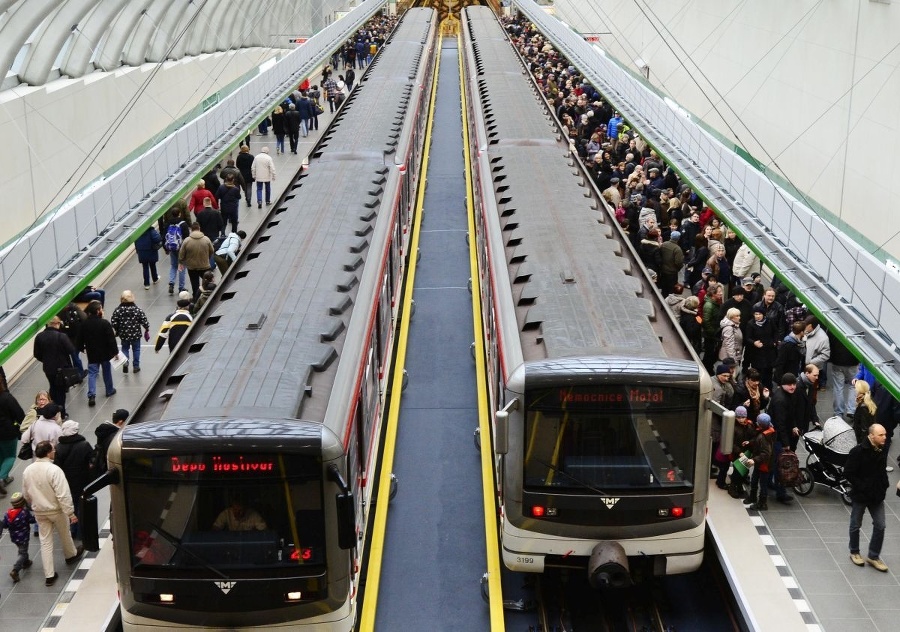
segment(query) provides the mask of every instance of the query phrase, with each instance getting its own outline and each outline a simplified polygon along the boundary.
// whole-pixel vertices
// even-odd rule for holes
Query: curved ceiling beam
[[[183,34],[176,42],[170,53],[166,56],[167,59],[178,60],[183,58],[195,32],[197,31],[198,25],[205,24],[200,13],[205,4],[199,7],[192,3],[189,3],[189,7],[176,28],[176,33],[172,34],[176,37],[183,32]]]
[[[32,43],[24,58],[18,75],[22,82],[32,85],[42,85],[47,82],[53,64],[68,38],[79,39],[81,35],[73,30],[73,25],[77,26],[82,20],[101,0],[92,0],[88,2],[63,2],[58,11],[43,23],[41,28],[42,32],[32,39]]]
[[[236,22],[232,13],[228,11],[227,7],[231,4],[231,0],[214,0],[215,4],[210,20],[210,27],[206,32],[201,47],[202,52],[207,53],[213,53],[219,51],[225,51],[240,48],[242,43],[228,39],[228,30],[225,25],[229,22]]]
[[[138,24],[132,36],[128,42],[123,52],[123,63],[132,66],[140,66],[147,61],[151,41],[161,25],[163,19],[174,0],[152,0],[143,18]]]
[[[181,33],[186,15],[192,5],[187,2],[180,2],[165,13],[160,22],[159,27],[152,39],[147,55],[147,62],[160,63],[169,58],[168,52],[174,41]]]
[[[60,72],[64,75],[71,77],[80,77],[94,69],[90,64],[94,47],[98,45],[113,19],[118,15],[128,0],[100,0],[93,11],[78,25],[79,36],[75,37],[60,63]]]
[[[148,18],[142,15],[152,0],[131,0],[117,16],[108,29],[107,36],[100,48],[96,57],[95,65],[103,71],[113,71],[120,67],[124,48],[129,37],[140,20]]]
[[[52,11],[56,10],[59,5],[58,0],[24,0],[9,11],[7,19],[0,27],[0,81],[2,81],[10,70],[11,66],[22,47],[35,30]]]

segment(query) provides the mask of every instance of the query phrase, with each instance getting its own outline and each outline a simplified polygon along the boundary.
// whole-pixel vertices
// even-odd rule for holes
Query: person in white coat
[[[263,189],[265,189],[265,201],[266,205],[271,204],[271,183],[275,181],[276,177],[276,172],[274,162],[269,153],[268,147],[263,147],[258,155],[256,155],[251,166],[251,171],[253,179],[256,183],[256,188],[258,208],[262,208],[263,200]]]
[[[23,493],[37,520],[41,547],[41,555],[45,577],[45,585],[52,586],[59,577],[55,571],[53,555],[53,531],[57,532],[61,541],[67,565],[75,564],[83,552],[83,547],[76,547],[70,533],[69,525],[78,523],[70,490],[63,470],[53,463],[56,448],[48,441],[41,441],[35,448],[35,460],[23,471]]]

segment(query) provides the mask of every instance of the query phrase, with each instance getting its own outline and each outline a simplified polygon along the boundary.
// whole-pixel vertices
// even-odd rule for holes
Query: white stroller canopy
[[[825,421],[822,432],[822,443],[829,449],[837,453],[844,454],[848,454],[852,448],[857,445],[855,433],[851,426],[839,417],[835,416]]]

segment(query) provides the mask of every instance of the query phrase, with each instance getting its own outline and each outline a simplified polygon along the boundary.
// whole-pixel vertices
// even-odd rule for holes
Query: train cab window
[[[124,474],[129,502],[126,509],[130,529],[132,562],[136,573],[173,571],[203,574],[270,572],[305,565],[323,565],[325,561],[326,533],[322,497],[321,465],[314,457],[291,455],[264,455],[202,454],[125,460]]]
[[[524,483],[526,488],[546,490],[550,488],[585,493],[602,493],[612,489],[632,489],[688,486],[692,485],[698,409],[696,392],[685,390],[651,387],[632,388],[626,385],[603,385],[597,386],[542,389],[528,394],[526,408],[524,446]]]

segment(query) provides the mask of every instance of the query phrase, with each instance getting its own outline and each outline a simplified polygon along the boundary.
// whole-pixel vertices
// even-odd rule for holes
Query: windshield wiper
[[[183,547],[181,539],[169,533],[158,524],[151,523],[151,528],[160,534],[180,552],[186,554],[198,562],[206,569],[218,575],[223,579],[230,579],[230,577],[211,565],[201,557],[192,551]]]
[[[597,487],[588,483],[569,473],[560,469],[553,465],[539,459],[533,459],[538,463],[550,469],[555,473],[566,477],[577,484],[598,494],[605,496],[609,495],[608,493]]]

